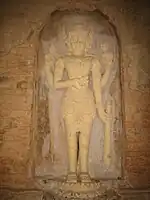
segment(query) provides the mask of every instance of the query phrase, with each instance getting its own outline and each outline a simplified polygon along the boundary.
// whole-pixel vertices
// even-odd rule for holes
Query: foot
[[[80,173],[80,179],[81,183],[91,183],[91,179],[88,173],[82,173],[84,172]]]
[[[72,172],[70,172],[69,174],[68,172],[67,179],[67,183],[77,183],[77,177],[76,173]]]

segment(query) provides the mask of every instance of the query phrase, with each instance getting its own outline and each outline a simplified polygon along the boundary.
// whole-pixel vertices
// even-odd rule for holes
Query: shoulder
[[[92,69],[94,66],[99,66],[100,64],[99,60],[94,56],[92,55],[90,56],[86,56],[86,60],[88,60],[91,64]]]
[[[99,62],[99,60],[97,59],[98,58],[93,55],[89,55],[84,58],[92,62],[93,63]]]
[[[71,59],[73,59],[73,57],[69,55],[64,55],[66,56],[59,57],[56,62],[61,62],[65,63],[67,61]]]

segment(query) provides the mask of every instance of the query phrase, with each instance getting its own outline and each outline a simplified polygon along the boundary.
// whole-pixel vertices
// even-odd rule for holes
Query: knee
[[[79,145],[83,148],[88,148],[90,140],[90,133],[88,132],[84,133],[81,133],[80,137],[79,138]]]
[[[83,149],[85,150],[89,148],[89,142],[86,138],[85,140],[79,140],[79,146],[81,147],[79,147],[82,152],[82,148]]]
[[[73,150],[77,150],[77,144],[76,140],[75,140],[72,138],[68,138],[68,148]]]

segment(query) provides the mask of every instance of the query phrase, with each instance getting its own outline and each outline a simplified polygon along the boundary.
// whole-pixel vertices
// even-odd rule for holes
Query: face
[[[83,30],[74,30],[76,31],[72,31],[69,33],[69,37],[68,40],[69,38],[68,46],[70,51],[75,55],[83,55],[85,53],[86,49],[86,48],[87,32]]]

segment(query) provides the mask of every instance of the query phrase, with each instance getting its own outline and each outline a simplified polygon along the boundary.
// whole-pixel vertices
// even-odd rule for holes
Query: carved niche
[[[121,139],[123,134],[122,121],[122,111],[121,88],[120,84],[121,80],[119,57],[119,47],[117,37],[113,26],[101,15],[97,11],[89,12],[56,11],[51,16],[48,24],[44,28],[40,36],[40,44],[38,56],[38,61],[37,84],[35,95],[35,109],[34,114],[35,118],[35,138],[34,161],[35,177],[41,177],[62,178],[68,176],[68,168],[73,171],[76,161],[77,173],[88,169],[90,177],[96,179],[116,179],[121,176],[122,160]],[[87,161],[84,161],[84,154],[88,153]],[[81,152],[84,146],[88,151],[84,152],[85,149]],[[72,160],[75,155],[77,160]],[[67,148],[70,143],[71,149]],[[72,151],[75,147],[76,151]],[[68,143],[69,140],[73,142]]]

